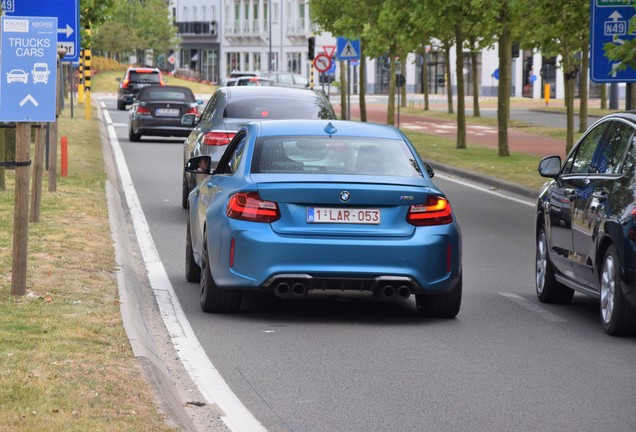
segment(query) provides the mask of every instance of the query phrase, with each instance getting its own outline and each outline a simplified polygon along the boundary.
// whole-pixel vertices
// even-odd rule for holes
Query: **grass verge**
[[[67,136],[69,143],[69,177],[58,178],[56,193],[49,193],[46,174],[44,180],[40,223],[30,223],[28,245],[27,296],[11,296],[11,282],[14,200],[14,171],[6,171],[6,190],[0,192],[0,431],[173,431],[153,401],[154,395],[146,381],[140,366],[133,356],[121,322],[112,239],[110,233],[104,184],[105,178],[97,119],[69,118],[63,114],[59,119],[60,136]]]

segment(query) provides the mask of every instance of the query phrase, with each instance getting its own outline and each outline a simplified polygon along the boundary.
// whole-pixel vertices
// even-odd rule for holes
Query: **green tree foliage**
[[[167,52],[175,44],[177,32],[170,17],[167,5],[164,0],[110,0],[114,5],[103,12],[107,15],[102,20],[102,25],[96,25],[94,31],[96,46],[95,48],[109,54],[113,57],[134,51],[138,59],[143,60],[145,52],[150,51],[157,55]],[[94,0],[97,4],[101,0]],[[117,40],[118,36],[122,40]]]

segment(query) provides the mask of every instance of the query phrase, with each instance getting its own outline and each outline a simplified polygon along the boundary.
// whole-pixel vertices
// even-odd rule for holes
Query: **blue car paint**
[[[371,138],[399,139],[406,142],[420,168],[421,177],[384,177],[380,179],[376,176],[329,176],[317,174],[249,174],[249,167],[257,136],[275,136],[320,135],[328,121],[273,121],[246,124],[248,141],[243,157],[234,175],[211,175],[193,190],[189,197],[191,211],[192,241],[195,260],[201,265],[202,235],[206,231],[211,271],[218,288],[260,289],[270,277],[277,274],[298,273],[327,276],[372,277],[379,275],[405,276],[413,279],[421,292],[444,292],[453,288],[461,274],[461,232],[454,216],[451,224],[417,227],[404,222],[409,205],[422,202],[430,194],[444,196],[428,177],[422,161],[408,139],[398,129],[363,123],[331,121],[340,136],[367,136]],[[306,205],[334,205],[321,192],[354,189],[350,206],[383,208],[382,222],[379,226],[327,224],[312,228],[310,233],[303,229]],[[231,219],[224,215],[230,195],[238,191],[258,191],[262,199],[278,202],[282,218],[270,224]],[[230,245],[233,238],[235,242],[234,267],[230,268]],[[451,248],[450,272],[447,268],[446,255],[449,244]],[[389,226],[399,221],[403,224],[397,228]],[[285,184],[284,191],[277,188]]]

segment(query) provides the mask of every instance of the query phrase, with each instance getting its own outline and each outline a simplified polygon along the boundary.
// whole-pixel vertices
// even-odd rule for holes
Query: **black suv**
[[[536,292],[540,301],[551,303],[569,303],[576,291],[599,299],[601,320],[606,333],[613,335],[633,334],[636,329],[636,113],[615,113],[602,118],[588,129],[568,155],[562,167],[559,155],[543,158],[539,165],[539,172],[542,176],[554,179],[542,187],[536,209]]]
[[[132,103],[141,88],[151,85],[166,85],[161,72],[158,68],[138,67],[128,68],[123,79],[117,78],[119,85],[117,101],[117,106],[118,110],[125,110],[126,106]]]

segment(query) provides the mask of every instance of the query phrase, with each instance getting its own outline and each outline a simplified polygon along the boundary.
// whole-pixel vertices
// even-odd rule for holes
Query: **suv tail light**
[[[429,195],[429,196],[424,204],[414,205],[410,206],[406,221],[415,226],[424,226],[441,225],[451,223],[453,220],[451,207],[449,202],[441,196]]]
[[[204,134],[202,141],[203,145],[214,146],[221,146],[229,144],[231,140],[235,134],[234,132],[216,131],[212,131]]]
[[[122,87],[124,89],[128,89],[129,79],[127,79],[127,78],[123,80]]]
[[[136,109],[136,113],[139,114],[146,115],[150,115],[151,113],[149,109],[143,106],[138,106]]]
[[[231,196],[226,209],[226,215],[231,218],[240,220],[269,223],[276,221],[280,218],[280,213],[276,202],[262,200],[257,192],[239,192]]]

